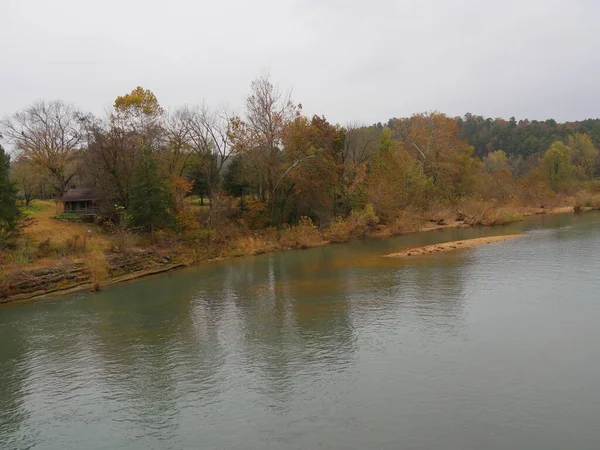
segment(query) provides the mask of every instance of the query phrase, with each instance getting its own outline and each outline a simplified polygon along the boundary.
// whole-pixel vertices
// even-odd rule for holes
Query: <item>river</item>
[[[497,229],[452,229],[211,263],[105,289],[99,292],[0,307],[0,449],[74,449],[369,449],[600,449],[600,213],[535,217],[521,223]],[[454,252],[402,260],[378,257],[409,246],[519,231],[526,232],[521,239]]]

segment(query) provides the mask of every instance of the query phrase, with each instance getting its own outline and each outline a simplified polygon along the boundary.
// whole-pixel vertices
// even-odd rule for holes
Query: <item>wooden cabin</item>
[[[60,197],[55,199],[57,206],[57,213],[73,213],[85,216],[91,216],[97,214],[99,210],[99,202],[101,198],[100,193],[96,190],[92,188],[73,188],[70,189]]]

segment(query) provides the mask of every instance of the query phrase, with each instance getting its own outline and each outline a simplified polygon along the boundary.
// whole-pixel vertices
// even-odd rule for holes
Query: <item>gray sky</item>
[[[600,116],[600,1],[594,0],[451,0],[212,0],[0,0],[0,118],[24,107],[38,99],[61,99],[100,115],[119,96],[140,85],[153,91],[165,109],[204,100],[215,107],[223,102],[239,112],[251,81],[266,70],[283,89],[293,88],[293,100],[303,103],[306,114],[322,113],[331,121],[372,123],[427,110],[438,110],[454,116],[470,112],[493,117],[574,120]]]

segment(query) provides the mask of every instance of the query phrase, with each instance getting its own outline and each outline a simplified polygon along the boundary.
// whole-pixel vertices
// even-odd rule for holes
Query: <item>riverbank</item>
[[[71,255],[55,262],[49,261],[39,262],[3,272],[0,277],[0,303],[8,303],[17,301],[34,300],[81,291],[94,291],[106,286],[172,270],[202,262],[207,262],[293,249],[316,247],[367,237],[387,237],[450,228],[503,225],[532,215],[570,213],[574,211],[574,207],[563,206],[551,208],[521,208],[518,212],[497,210],[478,213],[459,211],[455,214],[441,213],[437,215],[404,217],[394,224],[378,225],[369,225],[366,221],[358,219],[335,223],[328,229],[320,230],[309,221],[275,234],[257,234],[240,237],[220,254],[200,256],[196,253],[190,254],[190,247],[181,245],[171,248],[115,249],[115,243],[83,224],[63,224],[61,233],[66,234],[66,243],[79,241],[74,237],[86,231],[92,235],[91,242],[96,242],[95,250],[91,254]],[[55,225],[45,225],[45,219],[35,225],[34,231],[50,227],[53,233]],[[108,245],[112,245],[112,250],[108,250]],[[96,257],[102,251],[101,258]]]

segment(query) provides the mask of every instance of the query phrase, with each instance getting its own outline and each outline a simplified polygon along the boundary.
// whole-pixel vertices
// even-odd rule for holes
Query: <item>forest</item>
[[[370,125],[342,125],[330,123],[324,115],[305,116],[301,105],[264,75],[252,81],[243,112],[238,114],[206,105],[188,105],[166,111],[151,90],[139,87],[115,99],[111,110],[100,118],[61,101],[39,101],[1,120],[0,131],[5,148],[0,149],[0,264],[5,270],[95,254],[87,259],[101,265],[108,254],[135,248],[157,248],[191,261],[340,242],[369,235],[392,235],[457,222],[469,225],[496,225],[520,219],[525,214],[558,206],[600,208],[600,119],[560,124],[551,119],[545,121],[487,118],[470,114],[454,118],[438,112],[420,113]],[[99,194],[98,206],[90,224],[76,214],[56,210],[51,201],[74,188],[91,188]]]

